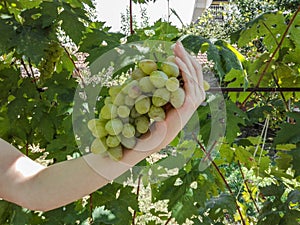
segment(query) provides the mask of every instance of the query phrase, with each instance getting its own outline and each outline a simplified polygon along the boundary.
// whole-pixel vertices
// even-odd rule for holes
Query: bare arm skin
[[[107,158],[103,158],[99,155],[91,154],[75,159],[57,163],[48,167],[44,167],[25,156],[15,148],[4,141],[0,138],[0,197],[6,200],[32,210],[46,211],[63,206],[91,193],[100,188],[129,169],[149,155],[160,150],[168,145],[176,136],[188,121],[195,111],[205,98],[201,65],[185,51],[180,42],[175,45],[174,51],[176,58],[176,62],[180,68],[184,79],[185,85],[186,98],[183,106],[177,110],[172,109],[168,112],[165,120],[160,122],[156,122],[152,128],[152,132],[137,143],[136,147],[132,150],[125,150],[123,158],[120,162],[116,162]]]

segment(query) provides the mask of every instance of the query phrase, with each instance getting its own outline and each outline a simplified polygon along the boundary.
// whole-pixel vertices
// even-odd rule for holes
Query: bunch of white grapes
[[[121,159],[123,155],[123,148],[132,149],[136,144],[138,137],[148,132],[150,125],[156,121],[161,121],[165,119],[167,109],[171,107],[178,108],[183,105],[185,98],[185,93],[182,80],[178,66],[174,63],[174,56],[169,56],[165,62],[155,62],[154,60],[146,59],[140,61],[132,72],[130,78],[127,79],[124,84],[117,86],[111,86],[109,89],[109,94],[104,101],[104,105],[101,109],[99,118],[90,120],[87,125],[95,138],[91,146],[91,152],[105,156],[109,156],[112,159],[117,161]]]
[[[44,57],[41,61],[40,65],[38,67],[41,75],[40,79],[45,80],[51,77],[55,69],[55,66],[61,57],[63,55],[64,51],[63,47],[57,42],[53,41],[51,41],[48,46],[49,47],[45,50],[45,54]]]

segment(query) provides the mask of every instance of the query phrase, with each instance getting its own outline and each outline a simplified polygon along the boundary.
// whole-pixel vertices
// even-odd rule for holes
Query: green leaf
[[[236,106],[237,105],[230,101],[227,101],[226,108],[226,114],[227,118],[226,125],[226,138],[229,143],[232,143],[239,134],[240,130],[240,125],[245,125],[246,120],[248,120],[246,113],[244,112]]]
[[[289,152],[287,153],[294,158],[292,160],[292,166],[294,167],[292,167],[295,172],[295,177],[299,176],[300,174],[300,166],[299,162],[300,158],[300,147],[298,146],[297,148],[292,150]]]
[[[285,122],[282,124],[281,125],[280,130],[276,133],[276,137],[274,139],[274,143],[277,144],[289,143],[294,144],[300,142],[300,132],[299,134],[300,126],[300,113],[296,112],[289,112],[291,113],[287,113],[287,116],[292,118],[296,120],[295,121],[294,123],[289,123]]]
[[[97,207],[93,210],[92,214],[93,222],[96,223],[114,224],[116,219],[116,217],[111,211],[106,209],[102,206],[103,207]]]
[[[211,42],[207,39],[200,36],[193,35],[189,35],[189,36],[183,38],[181,41],[183,45],[186,49],[192,51],[196,56],[200,52],[201,46],[205,43],[211,44]]]
[[[233,198],[230,194],[226,194],[224,193],[216,197],[214,197],[210,199],[206,202],[205,209],[201,209],[200,212],[204,213],[205,211],[209,210],[209,214],[208,216],[212,221],[217,220],[224,217],[224,213],[226,214],[233,215],[236,211],[236,206],[234,196]]]
[[[243,70],[239,70],[232,68],[225,76],[224,81],[228,83],[227,86],[228,87],[242,87],[245,89],[247,88],[248,82],[247,84],[247,79]],[[247,96],[248,94],[247,92],[243,92],[237,93],[232,92],[228,94],[230,98],[233,102],[243,102]]]
[[[83,23],[79,18],[82,19],[86,19],[85,11],[83,9],[77,8],[72,8],[68,5],[67,4],[63,4],[64,9],[59,15],[59,19],[63,20],[62,21],[62,26],[61,24],[62,29],[66,32],[75,43],[75,44],[79,44],[83,36],[83,33],[86,29]]]

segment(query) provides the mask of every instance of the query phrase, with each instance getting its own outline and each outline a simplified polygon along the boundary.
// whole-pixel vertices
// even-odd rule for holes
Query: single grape
[[[102,121],[99,119],[92,119],[88,121],[88,127],[91,131],[93,135],[94,136],[100,138],[105,137],[108,133],[105,128],[106,121]]]
[[[131,107],[134,106],[135,102],[135,99],[132,98],[127,95],[126,95],[124,100],[125,104],[126,105]]]
[[[165,87],[166,85],[167,90],[169,90],[171,92],[175,91],[179,88],[180,84],[179,80],[175,77],[170,77],[166,82]]]
[[[162,71],[168,75],[170,77],[178,77],[179,73],[179,69],[178,67],[175,63],[171,62],[163,62],[161,66]]]
[[[183,89],[182,88],[178,88],[176,91],[172,92],[171,91],[170,102],[174,108],[179,108],[183,105],[185,98],[185,93]]]
[[[165,88],[162,88],[158,89],[153,93],[152,100],[153,105],[157,106],[158,107],[162,106],[169,102],[170,98],[170,92]]]
[[[155,105],[152,105],[148,113],[149,117],[155,121],[161,121],[165,119],[165,112],[163,108],[154,106]]]
[[[106,144],[109,148],[118,147],[116,146],[120,145],[120,137],[115,135],[108,135],[106,139]]]
[[[173,55],[169,55],[171,56],[168,56],[166,60],[169,62],[176,63],[175,56]]]
[[[152,83],[156,88],[160,88],[164,87],[166,82],[168,78],[168,76],[162,71],[161,71],[155,70],[157,71],[153,71],[150,75],[151,76],[149,76]]]
[[[129,117],[130,113],[130,109],[129,107],[125,105],[122,105],[117,108],[117,113],[119,117],[124,118],[125,118]]]
[[[111,86],[109,89],[109,94],[112,98],[112,99],[116,97],[121,91],[122,90],[122,86],[120,85],[114,85],[116,86]]]
[[[122,119],[117,118],[109,120],[106,124],[105,127],[105,128],[107,131],[109,135],[117,135],[121,133],[123,128],[123,124],[121,120]]]
[[[139,82],[136,80],[134,80],[132,81],[126,85],[123,89],[123,93],[127,94],[129,97],[134,99],[138,97],[140,94],[141,96],[141,91],[139,86]]]
[[[111,104],[106,104],[108,105],[104,105],[101,109],[100,113],[100,117],[104,119],[113,119],[117,117],[117,107],[115,105]]]
[[[136,143],[137,142],[136,137],[132,137],[128,138],[123,136],[121,138],[121,143],[125,148],[129,149],[133,149],[135,147]]]
[[[146,76],[146,74],[139,68],[135,68],[137,69],[134,69],[131,75],[132,79],[137,80],[138,80]]]
[[[144,114],[148,112],[150,108],[151,104],[151,101],[149,97],[144,95],[140,95],[136,100],[135,104],[135,108],[138,113],[140,114]]]
[[[118,106],[126,104],[125,103],[125,95],[120,92],[120,93],[113,97],[111,97],[111,99],[114,105]]]
[[[127,124],[124,124],[122,132],[122,135],[127,138],[129,138],[134,137],[135,133],[135,128],[132,124],[128,123],[125,123]]]
[[[156,65],[155,61],[148,59],[143,59],[145,60],[141,60],[138,65],[139,67],[144,73],[149,74],[153,71],[157,70],[157,63]]]
[[[107,151],[108,147],[106,144],[106,138],[100,138],[102,139],[97,138],[95,139],[94,140],[91,145],[91,152],[95,154],[103,154]]]
[[[144,115],[141,116],[136,118],[135,121],[136,130],[140,133],[142,134],[146,133],[149,129],[150,123],[150,121],[148,117]]]
[[[106,96],[104,100],[104,104],[107,105],[108,104],[112,104],[112,100],[110,96]]]
[[[155,87],[151,81],[149,76],[145,76],[147,77],[144,77],[139,80],[139,84],[141,91],[145,93],[149,93],[153,91],[155,88]]]
[[[107,149],[109,150],[107,151],[108,155],[112,160],[117,161],[121,160],[123,156],[123,150],[121,145],[118,145],[118,146]]]
[[[210,84],[205,80],[203,80],[203,82],[204,90],[207,91],[210,89]]]

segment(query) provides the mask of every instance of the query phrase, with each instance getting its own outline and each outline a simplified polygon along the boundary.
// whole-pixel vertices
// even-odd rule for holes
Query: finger
[[[195,70],[190,60],[189,54],[186,51],[181,43],[181,42],[177,41],[174,50],[175,55],[179,57],[187,66],[188,70],[189,70],[191,75],[195,74],[196,71]]]
[[[184,83],[186,84],[191,82],[193,79],[188,68],[187,69],[187,65],[178,57],[175,57],[176,63],[180,69]]]
[[[193,95],[194,97],[196,94],[198,88],[199,90],[199,86],[198,81],[197,81],[193,75],[192,77],[186,65],[180,58],[176,57],[175,59],[177,64],[179,67],[181,71],[182,76],[184,83],[184,88],[186,92]]]
[[[204,81],[203,74],[202,65],[192,56],[191,55],[189,56],[192,64],[195,69],[198,82],[202,87],[203,85],[203,79]]]

